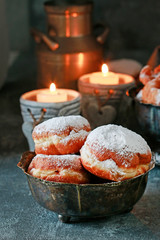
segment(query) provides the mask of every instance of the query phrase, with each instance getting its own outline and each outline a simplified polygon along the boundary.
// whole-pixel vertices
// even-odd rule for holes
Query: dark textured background
[[[133,0],[94,0],[93,23],[101,22],[110,26],[110,33],[105,44],[106,57],[114,58],[127,57],[135,59],[145,63],[156,45],[160,44],[160,38],[159,34],[160,30],[160,0]],[[27,50],[33,43],[30,33],[30,27],[33,26],[41,30],[45,30],[46,23],[45,20],[45,14],[43,8],[43,4],[44,0],[13,0],[15,1],[6,0],[7,17],[8,21],[10,42],[10,46],[12,50]]]
[[[93,25],[100,22],[110,26],[110,32],[105,45],[105,58],[131,58],[137,60],[143,64],[146,63],[155,46],[159,44],[160,16],[160,1],[156,0],[152,1],[136,0],[93,0]],[[5,0],[8,28],[10,48],[12,52],[14,51],[19,53],[17,60],[9,69],[7,75],[3,90],[5,92],[1,92],[1,106],[4,106],[1,116],[1,120],[2,124],[1,127],[3,130],[5,124],[3,115],[7,114],[7,121],[10,121],[9,116],[11,111],[18,115],[17,119],[12,121],[12,127],[13,131],[12,138],[14,138],[16,129],[14,127],[14,121],[20,120],[20,126],[22,121],[21,119],[19,105],[19,98],[22,93],[34,89],[36,86],[36,61],[34,51],[35,44],[30,34],[30,28],[33,27],[37,28],[42,31],[46,31],[46,23],[45,14],[43,6],[44,0],[13,0],[15,1]],[[9,147],[10,150],[14,149],[15,145],[18,146],[14,141],[8,146],[8,140],[10,133],[6,128],[5,137],[2,135],[2,141],[0,146],[0,150],[5,150]],[[8,93],[8,88],[16,88],[19,94],[17,98]],[[20,127],[19,137],[20,136],[19,142],[23,137]],[[67,2],[67,0],[60,0],[59,3]],[[15,103],[16,109],[11,106]],[[74,2],[79,0],[69,0]]]

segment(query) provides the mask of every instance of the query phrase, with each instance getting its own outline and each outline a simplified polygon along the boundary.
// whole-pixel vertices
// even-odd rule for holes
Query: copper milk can
[[[108,28],[104,28],[103,33],[96,38],[92,32],[92,16],[91,16],[93,5],[90,1],[84,4],[82,0],[80,4],[79,3],[72,5],[73,1],[69,0],[64,6],[61,1],[57,2],[52,1],[44,3],[44,7],[47,17],[47,34],[42,33],[37,30],[32,29],[33,36],[36,42],[37,68],[37,88],[46,87],[48,88],[51,82],[55,83],[57,87],[77,89],[77,81],[80,76],[87,73],[99,70],[103,57],[103,48],[102,46],[108,33]]]

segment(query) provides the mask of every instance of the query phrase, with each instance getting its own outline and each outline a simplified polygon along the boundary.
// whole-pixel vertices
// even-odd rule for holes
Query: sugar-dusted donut
[[[81,156],[82,165],[90,172],[98,177],[115,181],[120,181],[131,178],[144,173],[149,169],[149,164],[151,160],[151,151],[145,140],[141,136],[130,130],[121,126],[110,124],[109,125],[101,126],[95,129],[89,134],[85,143],[80,152]]]
[[[144,85],[155,77],[153,75],[154,73],[149,65],[147,65],[143,67],[140,72],[139,77],[140,83],[141,81]]]
[[[33,131],[32,135],[35,145],[35,150],[36,154],[56,155],[67,154],[71,154],[79,152],[80,149],[84,143],[91,129],[89,122],[83,117],[78,115],[76,116],[70,116],[56,117],[48,120],[36,126]]]
[[[28,168],[28,173],[33,176],[44,180],[58,182],[73,183],[78,184],[89,183],[90,179],[89,174],[83,167],[81,163],[81,157],[77,155],[49,155],[37,154],[32,160]]]
[[[156,105],[160,106],[160,76],[159,76],[153,80],[148,82],[144,87],[142,90],[142,101],[145,103],[149,104]]]
[[[139,76],[139,80],[145,85],[150,81],[160,76],[160,65],[159,65],[152,70],[151,66],[147,65],[143,67],[140,72]]]

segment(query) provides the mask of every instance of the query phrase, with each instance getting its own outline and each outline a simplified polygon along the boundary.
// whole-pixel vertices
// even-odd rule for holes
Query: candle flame
[[[55,92],[56,90],[56,85],[53,83],[51,83],[50,86],[50,90],[51,92]]]
[[[102,72],[104,75],[108,73],[109,70],[107,64],[103,64],[102,67]]]

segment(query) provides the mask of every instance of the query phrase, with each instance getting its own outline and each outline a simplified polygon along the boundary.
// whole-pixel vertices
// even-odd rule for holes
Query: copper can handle
[[[47,36],[43,33],[42,33],[36,29],[32,28],[31,31],[31,33],[36,43],[40,43],[42,41],[48,46],[50,50],[54,51],[55,50],[59,47],[59,44],[56,42],[52,40]]]
[[[96,37],[97,42],[101,43],[99,44],[104,44],[104,42],[105,42],[108,35],[110,31],[110,29],[109,25],[106,25],[102,23],[97,23],[94,27],[94,29],[103,28],[103,32]]]

